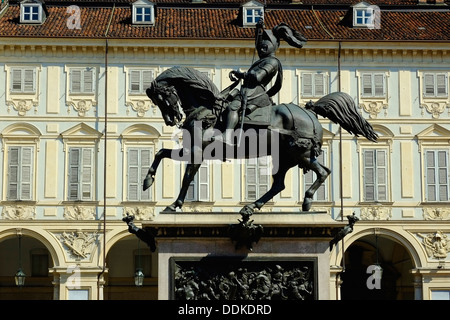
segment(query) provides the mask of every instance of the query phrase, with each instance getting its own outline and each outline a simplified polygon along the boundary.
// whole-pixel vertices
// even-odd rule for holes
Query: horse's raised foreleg
[[[243,207],[240,212],[243,217],[247,216],[247,217],[254,213],[254,209],[259,209],[262,207],[275,196],[283,190],[285,189],[285,184],[284,182],[287,171],[293,166],[285,165],[281,165],[277,172],[273,176],[273,182],[271,187],[264,195],[254,202]]]
[[[331,170],[321,164],[315,159],[308,164],[307,168],[312,170],[316,173],[317,177],[313,184],[311,186],[305,193],[305,197],[302,206],[302,211],[309,211],[312,205],[313,197],[315,193],[318,189],[325,181],[331,172]]]
[[[162,159],[167,158],[172,158],[172,155],[175,154],[179,155],[183,153],[183,149],[165,149],[163,148],[156,153],[155,158],[143,182],[143,188],[144,192],[146,190],[153,184],[156,171]]]

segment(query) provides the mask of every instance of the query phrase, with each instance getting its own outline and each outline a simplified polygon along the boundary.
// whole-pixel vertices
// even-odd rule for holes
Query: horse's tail
[[[365,137],[369,140],[375,142],[377,141],[378,136],[369,122],[366,121],[357,111],[354,101],[347,93],[341,92],[335,92],[327,95],[318,100],[316,103],[308,103],[305,107],[322,116],[325,117],[338,124],[348,132],[357,136],[361,135]]]

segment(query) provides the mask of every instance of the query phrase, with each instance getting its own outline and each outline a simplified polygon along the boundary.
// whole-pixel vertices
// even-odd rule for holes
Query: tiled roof
[[[443,10],[382,10],[381,15],[381,29],[362,29],[352,28],[345,18],[348,10],[323,8],[315,9],[300,7],[287,9],[279,8],[267,8],[265,14],[265,22],[267,29],[281,22],[285,22],[302,32],[308,40],[353,40],[396,41],[419,40],[450,41],[450,11],[445,5]],[[239,17],[239,7],[215,8],[189,6],[179,7],[164,6],[158,7],[154,26],[136,26],[131,24],[131,6],[127,5],[114,8],[109,30],[108,37],[113,38],[156,39],[164,38],[169,39],[253,39],[253,28],[242,28]],[[100,6],[98,1],[95,6],[81,6],[81,30],[69,29],[66,24],[68,16],[66,5],[52,5],[47,1],[48,16],[42,25],[28,25],[19,23],[19,6],[11,4],[0,19],[0,37],[45,37],[56,38],[60,37],[87,38],[104,38],[113,8],[109,5]],[[409,2],[405,0],[400,2]]]

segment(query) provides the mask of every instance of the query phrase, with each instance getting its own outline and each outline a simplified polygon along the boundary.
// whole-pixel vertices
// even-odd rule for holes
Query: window
[[[148,1],[144,0],[139,0],[132,4],[133,18],[133,24],[150,25],[154,23],[154,4]]]
[[[34,146],[12,146],[8,148],[8,173],[7,196],[7,200],[13,201],[20,200],[32,200],[33,189],[34,158]]]
[[[379,7],[375,5],[371,5],[366,2],[361,2],[353,6],[353,26],[356,27],[363,28],[380,29],[380,20],[381,16]]]
[[[318,189],[314,195],[314,200],[317,201],[327,201],[328,199],[327,182],[324,182]],[[309,189],[317,178],[317,175],[311,170],[304,175],[304,189],[305,191]],[[323,149],[322,154],[317,157],[317,161],[325,166],[327,165],[326,162],[327,157],[326,156],[327,152],[326,149]]]
[[[11,93],[35,93],[36,89],[36,68],[17,68],[15,67],[10,69],[11,75]]]
[[[151,148],[135,148],[131,147],[133,148],[128,149],[128,159],[127,182],[128,186],[127,191],[127,201],[151,201],[151,195],[150,188],[143,192],[143,181],[151,164],[151,159],[153,158]]]
[[[70,85],[69,89],[71,94],[90,94],[94,93],[94,89],[95,83],[94,79],[95,73],[95,68],[91,67],[87,68],[70,68]]]
[[[254,201],[258,199],[269,190],[269,186],[271,174],[270,175],[269,157],[259,157],[259,158],[246,159],[245,170],[245,187],[246,189],[245,200],[250,201]]]
[[[447,74],[443,73],[424,73],[423,78],[424,84],[423,93],[425,97],[448,97],[448,78]]]
[[[385,74],[381,73],[363,73],[361,76],[361,88],[362,92],[361,93],[362,97],[385,97],[386,93],[385,92]]]
[[[77,201],[82,200],[87,201],[92,200],[93,196],[94,168],[94,147],[69,147],[68,184],[68,201]]]
[[[21,12],[20,17],[20,22],[23,23],[42,23],[43,21],[43,13],[42,4],[40,3],[21,3],[20,8]]]
[[[388,201],[388,179],[387,156],[387,151],[382,149],[370,149],[368,148],[363,150],[363,195],[364,201]]]
[[[264,12],[264,8],[262,4],[258,2],[254,1],[251,1],[246,3],[242,5],[243,13],[243,25],[246,26],[254,26],[262,17],[263,19]]]
[[[425,159],[426,201],[448,201],[449,199],[448,167],[448,150],[426,150],[425,155]]]
[[[154,74],[153,70],[129,70],[129,92],[130,94],[134,94],[145,95],[146,93],[146,89],[149,88],[154,78]]]
[[[302,85],[301,87],[302,97],[321,97],[327,94],[328,90],[327,91],[328,83],[328,76],[324,73],[305,73],[307,72],[301,74],[301,81]]]
[[[209,201],[209,172],[209,168],[210,166],[208,161],[205,161],[200,167],[196,175],[190,185],[187,192],[186,200],[191,201]]]

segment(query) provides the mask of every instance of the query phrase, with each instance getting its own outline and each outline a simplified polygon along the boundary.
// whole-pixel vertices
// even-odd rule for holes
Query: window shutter
[[[447,96],[447,76],[444,74],[437,74],[436,77],[436,86],[437,96]]]
[[[372,76],[369,74],[363,74],[362,77],[362,90],[363,96],[371,96],[373,95],[372,88]]]
[[[247,192],[246,196],[247,196],[246,200],[256,200],[257,195],[256,172],[256,163],[255,159],[248,159],[246,165],[246,188]]]
[[[153,71],[149,70],[146,70],[142,71],[142,83],[141,93],[145,93],[146,89],[150,87],[153,80]]]
[[[442,201],[448,201],[448,170],[447,166],[448,160],[447,161],[448,155],[446,151],[439,151],[438,154],[438,170],[439,192],[439,200]]]
[[[71,71],[70,69],[70,92],[73,93],[80,93],[81,91],[81,70],[76,70],[72,69]]]
[[[378,150],[376,153],[376,159],[377,181],[377,200],[384,201],[388,200],[387,199],[387,176],[386,155],[386,151],[384,150]]]
[[[82,200],[91,200],[92,196],[92,192],[93,172],[93,149],[91,148],[83,148],[82,151],[82,157],[83,155],[82,162]]]
[[[310,97],[313,95],[313,91],[312,74],[310,73],[303,73],[302,76],[302,96],[309,97]]]
[[[138,197],[139,193],[139,153],[138,149],[129,149],[128,152],[128,171],[127,169],[128,175],[128,201],[136,201],[140,199]]]
[[[21,147],[21,172],[20,179],[21,195],[20,200],[31,200],[32,173],[33,157],[33,147]]]
[[[324,78],[325,78],[324,74],[318,73],[319,74],[315,74],[314,81],[314,96],[319,97],[319,96],[323,96],[325,94],[324,87]]]
[[[375,162],[375,155],[374,150],[364,150],[364,175],[363,179],[364,187],[364,201],[371,201],[375,200],[375,166],[374,168]]]
[[[92,93],[94,90],[93,84],[94,72],[93,70],[84,70],[83,75],[83,80],[84,88],[83,92],[86,93]]]
[[[11,70],[12,76],[12,91],[14,92],[18,92],[22,91],[22,70],[20,69],[13,69]]]
[[[20,147],[9,147],[8,168],[8,193],[7,200],[18,200],[19,176],[19,157]]]
[[[134,70],[130,71],[130,92],[133,93],[138,93],[141,91],[140,84],[140,78],[141,72],[137,70]]]
[[[68,200],[78,200],[79,181],[80,161],[80,149],[78,148],[71,148],[69,151],[69,177],[68,196]]]
[[[139,200],[144,200],[148,201],[151,200],[151,194],[150,192],[151,188],[150,188],[145,191],[143,191],[143,181],[145,178],[147,174],[149,168],[151,164],[152,153],[150,149],[142,149],[140,153],[141,153],[140,160],[140,179],[138,182],[138,189],[141,193],[141,199]]]
[[[427,201],[436,201],[436,183],[435,176],[436,178],[435,157],[435,152],[433,151],[427,151],[426,154],[426,167],[427,165],[426,172],[427,194]]]
[[[35,70],[33,69],[28,69],[24,70],[24,84],[23,91],[26,92],[35,92]]]
[[[385,95],[384,86],[384,75],[382,74],[375,74],[374,77],[374,95],[377,97],[383,96]]]
[[[199,169],[198,175],[198,181],[199,187],[198,185],[199,199],[201,201],[208,201],[209,199],[209,162],[204,162]]]
[[[424,77],[424,88],[425,90],[424,95],[427,96],[435,96],[435,92],[434,79],[435,81],[433,74],[425,74]]]

